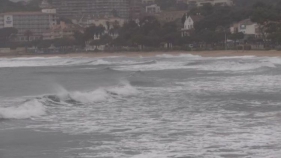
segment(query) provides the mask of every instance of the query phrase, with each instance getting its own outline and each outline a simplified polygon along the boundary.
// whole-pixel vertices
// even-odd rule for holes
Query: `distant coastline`
[[[45,54],[23,53],[2,53],[0,54],[0,58],[10,58],[31,57],[69,57],[73,58],[78,57],[95,58],[110,57],[118,56],[133,57],[149,57],[165,55],[171,55],[178,56],[183,54],[187,54],[196,55],[204,57],[214,57],[235,56],[247,56],[268,57],[281,57],[281,51],[271,50],[261,50],[257,51],[251,50],[252,51],[232,50],[221,50],[219,51],[164,51],[142,52],[79,52],[61,53]]]

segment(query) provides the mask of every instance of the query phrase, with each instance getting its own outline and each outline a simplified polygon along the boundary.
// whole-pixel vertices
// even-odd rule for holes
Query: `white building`
[[[146,13],[151,14],[156,14],[161,12],[160,6],[159,6],[155,4],[148,6],[146,6]]]
[[[43,9],[42,12],[13,12],[1,13],[0,16],[0,28],[14,27],[18,30],[17,39],[19,41],[29,41],[36,40],[41,38],[43,33],[48,30],[50,29],[57,24],[57,20],[56,11],[55,9]],[[26,35],[27,33],[28,31],[28,35]]]
[[[121,28],[127,20],[122,18],[112,17],[102,17],[98,18],[93,16],[85,16],[80,18],[74,19],[72,19],[72,22],[75,24],[77,24],[83,27],[88,27],[92,25],[96,25],[97,26],[101,25],[106,28],[106,30],[113,28],[114,25],[119,25]],[[109,24],[109,29],[108,27]]]
[[[192,30],[193,32],[195,23],[203,19],[204,17],[200,15],[195,15],[193,16],[186,16],[185,23],[184,21],[184,26],[181,30],[182,35],[183,37],[185,36],[189,36]]]
[[[261,33],[259,29],[259,25],[258,24],[253,22],[249,19],[244,19],[246,20],[243,20],[237,23],[233,24],[231,28],[230,29],[231,33],[236,33],[240,32],[248,36],[260,37],[261,35]]]
[[[142,4],[145,5],[150,5],[155,4],[155,0],[141,0]]]

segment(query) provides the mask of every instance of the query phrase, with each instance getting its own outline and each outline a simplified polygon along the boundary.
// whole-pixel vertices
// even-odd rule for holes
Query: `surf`
[[[0,118],[3,119],[26,119],[34,117],[38,117],[46,114],[46,108],[39,100],[35,99],[28,101],[18,106],[8,107],[1,107],[0,110]]]

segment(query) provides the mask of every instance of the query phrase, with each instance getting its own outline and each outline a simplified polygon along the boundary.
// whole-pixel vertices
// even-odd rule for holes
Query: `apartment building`
[[[111,15],[118,16],[122,18],[129,18],[130,10],[130,0],[52,0],[52,6],[56,8],[59,16],[68,17],[68,18],[79,17],[87,15],[92,15],[97,17],[102,16]]]
[[[130,11],[129,15],[130,13],[130,19],[139,19],[141,17],[142,11],[142,2],[139,0],[129,0]]]
[[[9,12],[0,14],[0,28],[14,27],[18,30],[17,39],[19,41],[30,41],[38,39],[42,37],[43,32],[50,29],[57,24],[57,20],[56,11],[55,9],[43,9],[42,12]]]
[[[142,4],[145,5],[151,5],[156,3],[156,1],[154,0],[141,0]]]

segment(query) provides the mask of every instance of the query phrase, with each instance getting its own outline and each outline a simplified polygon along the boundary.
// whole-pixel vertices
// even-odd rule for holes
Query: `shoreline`
[[[127,57],[154,57],[160,55],[171,55],[178,56],[184,54],[196,55],[204,57],[218,57],[239,56],[247,56],[268,57],[281,57],[281,51],[272,50],[252,51],[242,51],[228,50],[225,50],[221,51],[170,51],[164,52],[166,51],[160,52],[161,51],[151,52],[80,52],[82,53],[76,52],[65,53],[45,54],[36,54],[26,53],[20,54],[16,53],[4,54],[0,54],[0,58],[20,58],[24,57],[26,58],[31,57],[29,58],[36,57],[67,57],[71,58],[80,57],[93,58],[114,57],[122,57],[120,56]]]

